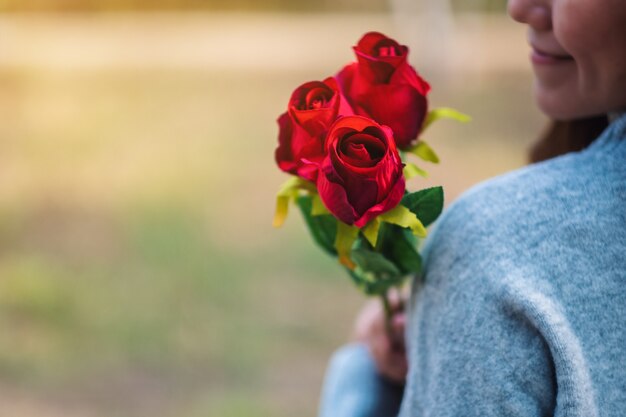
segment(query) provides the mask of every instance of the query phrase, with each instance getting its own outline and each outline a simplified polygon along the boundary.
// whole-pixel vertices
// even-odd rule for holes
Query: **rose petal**
[[[361,53],[359,51],[355,51],[357,56],[358,65],[358,73],[369,82],[375,84],[387,84],[392,76],[396,68],[394,64],[385,60],[380,60]]]
[[[408,84],[412,86],[421,94],[425,96],[430,92],[431,87],[428,82],[424,80],[408,62],[397,68],[397,69],[390,80],[390,83],[395,84]]]
[[[324,204],[333,215],[346,224],[352,225],[358,216],[354,209],[348,200],[347,194],[345,189],[341,183],[341,180],[334,171],[330,158],[326,158],[322,164],[321,170],[322,174],[318,176],[317,185],[318,192]]]
[[[353,161],[349,164],[361,167],[367,167],[375,165],[385,154],[387,150],[386,144],[380,139],[372,135],[361,133],[357,133],[343,140],[340,144],[340,148],[341,158],[347,161]]]
[[[390,127],[393,131],[398,148],[403,149],[409,147],[412,141],[416,139],[426,115],[428,103],[426,98],[410,85],[377,85],[370,88],[367,94],[362,95],[359,99],[360,105],[359,110],[381,123]]]
[[[367,163],[371,162],[371,158],[369,153],[364,144],[360,143],[350,143],[342,150],[343,160],[348,159],[353,160],[357,165],[359,162],[363,162]]]
[[[379,32],[372,31],[363,35],[361,39],[358,42],[355,48],[362,52],[371,56],[374,56],[374,49],[377,44],[383,40],[388,39],[388,37],[383,34]]]
[[[289,164],[293,159],[293,154],[290,146],[292,133],[292,128],[290,118],[287,113],[283,113],[278,119],[277,121],[279,125],[279,145],[275,151],[275,159],[281,169],[288,172],[292,172],[291,169],[287,169],[280,164]]]
[[[390,210],[397,206],[403,198],[406,187],[405,181],[403,176],[400,176],[387,196],[384,200],[369,209],[353,222],[356,227],[363,227],[370,221],[377,216]]]

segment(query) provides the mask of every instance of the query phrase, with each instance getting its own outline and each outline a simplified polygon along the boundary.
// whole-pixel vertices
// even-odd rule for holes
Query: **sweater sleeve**
[[[365,345],[358,343],[343,346],[333,355],[327,369],[320,402],[319,417],[396,417],[399,409],[402,398],[403,387],[386,380],[378,374],[374,361]]]
[[[503,416],[536,417],[554,415],[557,389],[555,375],[555,364],[545,330],[551,323],[545,324],[544,311],[537,311],[536,301],[522,287],[507,287],[508,279],[499,280],[503,285],[496,287],[483,275],[464,279],[435,279],[421,288],[414,302],[411,325],[408,330],[410,371],[401,411],[401,417]]]

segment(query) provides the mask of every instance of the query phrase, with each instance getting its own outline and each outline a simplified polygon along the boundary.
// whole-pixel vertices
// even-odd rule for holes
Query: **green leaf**
[[[414,213],[421,222],[426,227],[434,222],[442,212],[444,203],[443,187],[434,187],[405,195],[401,203]]]
[[[312,215],[312,208],[313,204],[312,197],[307,195],[297,197],[297,203],[301,211],[306,224],[315,242],[330,255],[337,255],[337,253],[334,245],[336,237],[337,227],[337,219],[331,215]]]
[[[421,272],[422,262],[421,257],[417,251],[414,243],[405,238],[396,238],[391,246],[390,255],[391,258],[404,274],[417,274]],[[405,228],[402,232],[407,232]],[[401,234],[405,235],[408,233],[403,233]],[[407,234],[411,235],[413,234],[409,233]]]
[[[356,265],[355,269],[349,273],[355,283],[368,295],[380,295],[384,293],[391,287],[400,285],[406,278],[398,268],[382,254],[362,247],[352,250],[351,257]]]
[[[411,231],[396,225],[388,224],[382,224],[378,245],[376,249],[397,266],[403,274],[413,274],[421,272],[421,258],[416,248],[418,241]]]
[[[358,267],[365,271],[374,273],[378,279],[387,279],[394,276],[400,275],[400,271],[392,262],[387,259],[380,253],[369,250],[363,247],[352,250],[351,257]]]

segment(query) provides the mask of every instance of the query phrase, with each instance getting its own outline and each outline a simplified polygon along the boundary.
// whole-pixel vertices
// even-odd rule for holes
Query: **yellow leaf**
[[[330,212],[323,203],[319,195],[317,193],[313,195],[312,200],[312,204],[311,215],[314,216],[325,215],[330,214]]]
[[[425,178],[428,177],[428,173],[412,163],[406,163],[404,168],[403,171],[404,176],[407,180],[413,178],[417,176],[420,176]]]
[[[456,110],[451,108],[438,108],[430,111],[426,117],[422,127],[422,132],[426,130],[431,124],[440,119],[446,118],[458,121],[464,123],[471,121],[471,117]]]
[[[424,141],[420,140],[417,144],[408,150],[410,152],[417,156],[423,160],[429,162],[435,163],[439,163],[440,159],[433,149]]]
[[[377,217],[368,223],[362,230],[363,234],[370,244],[374,247],[376,246],[380,225],[380,221]]]
[[[427,231],[417,216],[406,207],[399,204],[397,207],[379,216],[380,220],[406,228],[410,228],[412,230],[413,234],[419,237],[426,237]]]
[[[273,223],[273,227],[280,227],[284,222],[288,214],[289,204],[291,200],[295,200],[297,198],[299,190],[315,191],[315,185],[298,177],[291,176],[285,183],[283,183],[277,194],[276,207]]]
[[[339,258],[339,262],[351,270],[355,269],[356,265],[351,259],[350,254],[354,243],[358,235],[359,229],[354,226],[348,225],[338,220],[337,234],[336,235],[335,245]]]
[[[273,221],[273,227],[277,228],[282,226],[287,218],[290,199],[288,196],[281,196],[277,196],[275,213]]]
[[[288,180],[283,183],[280,188],[278,194],[278,196],[285,196],[290,194],[291,192],[300,188],[303,181],[300,177],[291,176]]]

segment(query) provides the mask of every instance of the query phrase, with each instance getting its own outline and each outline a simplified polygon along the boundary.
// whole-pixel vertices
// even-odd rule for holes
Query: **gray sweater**
[[[324,388],[321,415],[337,417],[395,416],[401,398],[401,417],[500,416],[626,417],[626,115],[620,116],[588,149],[536,164],[483,183],[463,195],[443,214],[425,245],[425,275],[414,282],[407,337],[410,368],[404,392],[377,377],[370,357],[362,346],[350,346],[340,351],[332,361]]]

